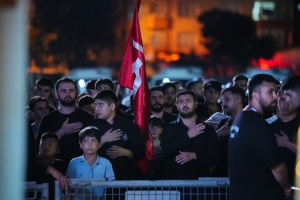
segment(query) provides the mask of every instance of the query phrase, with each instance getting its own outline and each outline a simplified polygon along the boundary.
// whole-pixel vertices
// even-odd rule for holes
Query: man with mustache
[[[171,113],[177,115],[179,113],[176,106],[174,105],[176,97],[176,85],[174,83],[168,82],[169,83],[165,83],[161,86],[164,88],[166,101],[165,100],[164,109],[162,109],[166,112]]]
[[[270,110],[274,110],[277,98],[276,91],[277,90],[276,81],[271,75],[265,74],[259,74],[252,77],[248,84],[249,96],[249,104],[236,118],[231,126],[229,142],[228,155],[230,186],[230,200],[254,200],[252,199],[260,200],[270,199],[275,200],[283,200],[286,196],[290,196],[291,192],[291,187],[288,181],[287,170],[285,165],[279,153],[275,136],[271,127],[264,119],[263,115]]]
[[[217,164],[214,172],[214,176],[219,177],[228,177],[228,143],[231,125],[235,119],[243,109],[245,100],[245,91],[241,88],[237,86],[234,86],[227,88],[222,91],[222,109],[224,110],[224,114],[225,114],[230,117],[221,120],[216,127],[217,133],[219,140],[220,160],[218,164]]]
[[[183,179],[188,180],[195,180],[201,177],[206,177],[210,175],[210,166],[215,165],[218,160],[218,148],[217,143],[218,141],[216,133],[213,127],[198,119],[195,114],[195,110],[197,106],[197,103],[195,95],[192,91],[183,91],[178,93],[176,103],[181,117],[175,121],[164,126],[161,136],[161,143],[162,153],[166,163],[166,179],[172,179],[179,180]]]
[[[159,117],[164,120],[164,124],[167,124],[176,120],[178,116],[171,113],[166,112],[163,110],[166,99],[165,98],[165,91],[163,87],[159,86],[155,86],[151,88],[150,89],[150,94],[151,110],[151,114]]]
[[[67,78],[62,78],[57,81],[56,86],[56,90],[55,97],[59,100],[60,104],[58,109],[48,114],[43,117],[41,122],[36,144],[40,141],[41,135],[47,132],[53,132],[57,135],[60,140],[60,152],[58,155],[59,158],[63,160],[68,164],[71,159],[78,156],[82,155],[82,151],[79,145],[79,131],[83,128],[87,126],[90,121],[94,118],[91,114],[76,107],[75,104],[76,98],[78,94],[76,82],[74,80]]]

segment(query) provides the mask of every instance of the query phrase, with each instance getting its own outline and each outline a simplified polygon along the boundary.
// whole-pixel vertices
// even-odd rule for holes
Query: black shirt
[[[198,119],[196,120],[196,124],[203,123],[205,124],[205,129],[204,133],[198,135],[190,139],[187,133],[189,129],[186,125],[185,126],[180,118],[176,121],[171,123],[164,126],[161,136],[161,144],[162,152],[166,162],[166,166],[167,172],[166,179],[197,179],[200,177],[204,177],[209,176],[209,170],[211,165],[215,165],[218,160],[218,149],[217,144],[218,140],[217,135],[213,127],[209,125]],[[179,155],[179,151],[186,152],[195,152],[197,159],[194,159],[182,165],[177,163],[175,160],[175,156]]]
[[[178,119],[177,118],[178,116],[174,114],[163,111],[162,120],[163,118],[164,124],[164,125],[174,121]]]
[[[283,131],[288,137],[290,142],[296,143],[298,127],[299,127],[300,118],[300,114],[298,114],[295,118],[288,122],[282,122],[280,118],[273,122],[271,125],[273,129],[276,134],[281,135],[280,131]],[[296,162],[296,154],[292,151],[289,149],[285,147],[279,147],[279,151],[286,165],[288,171],[289,183],[294,186],[294,181]]]
[[[102,135],[110,129],[117,130],[115,129],[120,129],[123,133],[122,137],[119,140],[105,143],[98,151],[98,155],[107,159],[111,162],[113,169],[115,174],[116,180],[131,180],[135,176],[133,168],[134,161],[139,161],[144,157],[146,149],[141,137],[138,132],[137,128],[133,122],[127,119],[115,116],[113,120],[114,121],[113,125],[102,119],[96,119],[92,120],[91,125],[97,127],[100,131]],[[133,155],[133,159],[124,156],[115,158],[111,158],[105,153],[112,145],[115,145],[132,151]]]
[[[48,114],[43,117],[41,122],[40,127],[36,141],[37,150],[38,148],[41,136],[46,132],[55,132],[59,130],[64,122],[65,122],[67,118],[69,119],[68,123],[80,122],[84,123],[82,128],[86,127],[94,117],[90,114],[89,113],[78,108],[72,113],[68,114],[63,114],[58,111],[60,110],[56,110]],[[67,163],[65,164],[68,164],[70,160],[74,158],[82,155],[82,151],[79,145],[79,132],[76,132],[71,134],[65,135],[61,138],[59,142],[60,148],[60,152],[57,157],[61,159]]]
[[[275,136],[270,125],[265,121],[259,113],[251,110],[247,110],[241,112],[234,121],[231,127],[229,142],[229,151],[228,155],[230,186],[230,200],[263,200],[270,199],[275,200],[280,199],[284,199],[283,189],[279,185],[275,179],[271,170],[274,167],[282,163],[279,153]]]
[[[197,106],[196,110],[195,112],[198,118],[203,121],[207,120],[213,113],[212,112],[209,108],[206,103],[199,103]],[[222,112],[222,108],[220,103],[217,103],[218,110],[216,111],[218,112]]]

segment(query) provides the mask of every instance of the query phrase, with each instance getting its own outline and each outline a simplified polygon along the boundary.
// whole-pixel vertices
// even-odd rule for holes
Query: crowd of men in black
[[[184,87],[180,81],[169,82],[150,88],[151,116],[149,130],[152,136],[152,141],[143,141],[134,123],[133,100],[133,95],[130,96],[130,108],[121,104],[122,96],[122,89],[116,96],[115,89],[117,84],[106,78],[87,81],[85,93],[78,94],[76,82],[68,78],[62,78],[54,85],[51,79],[44,77],[36,81],[34,89],[34,96],[29,101],[28,111],[26,115],[28,122],[28,162],[27,179],[42,182],[56,179],[62,188],[66,188],[70,182],[68,177],[64,175],[71,160],[84,154],[79,143],[79,132],[84,128],[90,126],[96,127],[101,133],[101,147],[97,152],[98,156],[105,158],[111,163],[116,180],[143,180],[147,179],[180,180],[196,180],[200,177],[230,177],[230,199],[284,199],[288,197],[292,200],[291,189],[294,181],[297,150],[296,140],[300,117],[298,113],[300,105],[300,76],[291,76],[281,83],[270,75],[264,74],[259,74],[249,79],[243,75],[238,75],[233,78],[231,86],[223,89],[220,82],[212,78],[208,79],[196,78],[188,82]],[[147,170],[141,170],[138,162],[145,158],[147,151],[154,151],[154,157],[145,159],[148,165]],[[59,105],[55,104],[54,97],[59,101]]]

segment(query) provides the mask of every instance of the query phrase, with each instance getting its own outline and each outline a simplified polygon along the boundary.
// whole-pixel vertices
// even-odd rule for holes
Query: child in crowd
[[[101,133],[95,126],[90,126],[85,128],[79,132],[79,141],[80,147],[84,152],[83,156],[76,157],[70,161],[66,174],[67,178],[77,178],[82,179],[89,178],[93,178],[109,180],[115,180],[114,172],[110,161],[104,158],[97,155],[97,151],[101,146]],[[77,194],[82,192],[82,194],[88,194],[86,198],[90,198],[92,196],[96,196],[98,199],[103,193],[104,189],[102,188],[90,189],[92,188],[87,188],[83,191],[78,191]],[[83,197],[79,199],[84,199]]]
[[[39,146],[39,153],[40,157],[38,158],[38,162],[39,161],[58,170],[60,173],[65,174],[66,170],[66,165],[64,161],[59,159],[55,159],[56,154],[58,154],[60,150],[59,149],[59,141],[58,137],[55,133],[49,132],[45,132],[41,137],[40,143]],[[45,174],[45,175],[39,178],[37,182],[45,182],[49,183],[49,199],[54,199],[54,183],[55,179],[49,174]]]
[[[153,149],[149,149],[149,142],[151,142],[149,139],[146,143],[147,148],[147,153],[145,154],[149,155],[148,152],[150,150],[154,151],[153,152],[153,157],[149,158],[148,169],[147,174],[149,179],[162,179],[165,175],[165,166],[162,155],[162,150],[160,144],[160,134],[162,133],[164,121],[160,118],[158,116],[152,115],[150,119],[149,129],[151,134],[152,140],[152,142]]]

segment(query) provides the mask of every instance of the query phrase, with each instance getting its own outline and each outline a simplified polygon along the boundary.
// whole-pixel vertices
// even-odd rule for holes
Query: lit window
[[[181,17],[194,17],[195,15],[195,8],[193,0],[178,0],[178,5],[177,3],[178,9],[178,16]]]
[[[254,6],[252,12],[252,17],[254,21],[264,20],[268,20],[273,13],[274,13],[275,9],[275,3],[271,1],[266,1],[260,2],[256,1],[255,3],[254,1]]]
[[[178,41],[177,43],[178,47],[194,47],[196,43],[195,38],[195,33],[191,32],[182,32],[178,33]]]
[[[164,31],[155,31],[155,33],[153,34],[151,38],[151,42],[152,46],[157,47],[161,47],[166,45],[167,38],[166,36],[166,32]]]
[[[155,1],[149,3],[149,10],[150,14],[162,15],[166,15],[167,11],[167,3],[164,1],[155,0]]]

